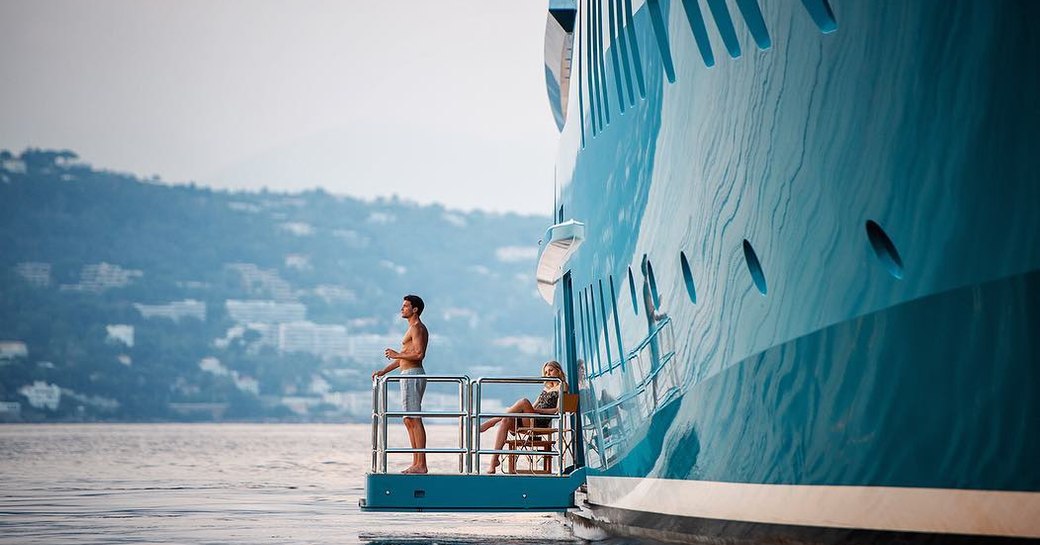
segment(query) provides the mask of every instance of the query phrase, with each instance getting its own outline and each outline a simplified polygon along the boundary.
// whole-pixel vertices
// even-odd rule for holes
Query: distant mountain
[[[297,194],[217,191],[192,185],[174,186],[91,168],[69,151],[27,150],[19,155],[0,151],[0,420],[350,419],[367,416],[371,405],[369,374],[384,363],[382,348],[398,343],[405,326],[398,313],[403,294],[416,293],[426,300],[424,316],[433,336],[426,367],[435,372],[481,374],[529,372],[550,355],[551,311],[536,295],[533,273],[538,238],[548,224],[548,217],[454,211],[437,205],[422,206],[395,198],[367,202],[316,190]],[[431,395],[432,402],[450,402],[451,392]]]

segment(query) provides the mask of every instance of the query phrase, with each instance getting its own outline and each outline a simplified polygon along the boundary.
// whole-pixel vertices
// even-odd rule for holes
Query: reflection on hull
[[[556,176],[563,183],[557,221],[573,218],[586,224],[586,241],[567,264],[573,283],[571,302],[556,294],[557,354],[578,366],[590,507],[602,523],[618,528],[645,526],[667,531],[655,537],[831,542],[903,539],[978,540],[1040,538],[1040,429],[1040,340],[1040,148],[1039,72],[1031,65],[1040,52],[1040,38],[1026,23],[1040,15],[1040,5],[1027,2],[830,2],[775,3],[668,0],[583,0],[577,5],[571,97]]]
[[[1032,273],[928,297],[852,320],[772,348],[690,388],[680,400],[657,411],[639,442],[590,479],[589,498],[593,503],[636,511],[750,522],[960,534],[1031,536],[1036,524],[1036,512],[1030,510],[1040,479],[1031,467],[1040,448],[1040,438],[1034,433],[1040,340],[1030,333],[1040,328],[1040,273]]]

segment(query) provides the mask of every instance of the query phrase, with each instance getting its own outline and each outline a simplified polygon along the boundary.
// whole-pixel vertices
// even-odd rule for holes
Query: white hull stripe
[[[951,489],[845,486],[776,485],[625,477],[591,477],[587,478],[589,499],[592,503],[616,508],[679,516],[778,524],[938,533],[1040,538],[1040,493]]]

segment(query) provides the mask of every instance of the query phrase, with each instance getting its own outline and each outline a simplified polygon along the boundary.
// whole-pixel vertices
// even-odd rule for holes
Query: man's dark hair
[[[404,300],[409,302],[416,310],[418,315],[421,315],[425,306],[423,300],[419,296],[415,295],[407,295],[403,297]]]

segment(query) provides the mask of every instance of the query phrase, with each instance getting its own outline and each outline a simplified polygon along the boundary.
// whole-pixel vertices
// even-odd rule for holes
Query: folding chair
[[[509,450],[518,450],[531,451],[531,455],[509,455],[507,467],[508,473],[520,473],[547,474],[552,472],[552,462],[554,456],[537,453],[555,451],[557,443],[555,435],[560,431],[558,427],[518,427],[510,433],[507,443]],[[563,393],[561,400],[564,421],[563,440],[563,452],[565,456],[569,453],[573,456],[572,448],[574,439],[573,434],[572,418],[578,411],[578,394]],[[518,456],[524,456],[528,462],[528,469],[517,470],[516,463]],[[535,467],[535,458],[542,458],[540,468]],[[565,462],[561,457],[559,464]]]

